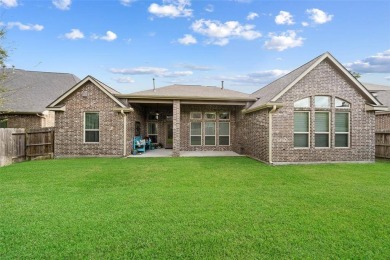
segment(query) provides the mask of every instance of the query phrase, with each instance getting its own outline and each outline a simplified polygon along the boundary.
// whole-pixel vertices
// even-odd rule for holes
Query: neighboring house
[[[80,80],[73,74],[45,72],[28,71],[17,69],[5,69],[2,73],[1,87],[5,88],[6,92],[2,93],[4,101],[0,106],[0,127],[7,128],[29,128],[54,127],[54,112],[47,111],[46,106],[56,98],[68,90]]]
[[[390,132],[390,86],[386,86],[367,83],[363,83],[366,88],[384,105],[388,107],[387,111],[381,111],[376,113],[376,132]]]
[[[380,102],[332,56],[328,52],[316,58],[252,94],[248,94],[216,87],[174,85],[130,94],[120,94],[91,76],[85,78],[49,105],[48,109],[55,112],[56,124],[55,155],[59,157],[64,156],[121,156],[130,154],[132,138],[136,135],[149,136],[153,141],[173,150],[173,156],[180,156],[180,151],[233,151],[244,154],[265,162],[276,164],[310,162],[360,161],[367,162],[374,161],[375,151],[375,111],[384,109]]]

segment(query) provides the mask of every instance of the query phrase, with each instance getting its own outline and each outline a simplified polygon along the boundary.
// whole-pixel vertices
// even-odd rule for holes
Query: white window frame
[[[331,114],[330,111],[315,111],[315,115],[317,113],[327,113],[328,115],[328,132],[317,132],[317,129],[315,129],[314,134],[314,147],[317,149],[326,149],[330,148],[331,139],[330,138],[331,122],[330,119]],[[316,146],[315,140],[316,134],[327,134],[328,136],[328,146],[322,146],[320,147]],[[316,123],[317,122],[314,122],[314,126]],[[313,118],[316,120],[316,117]],[[310,128],[309,129],[310,131]]]
[[[303,98],[294,102],[293,106],[295,107],[293,108],[310,108],[310,97],[307,97]],[[307,100],[308,101],[308,105],[306,106],[299,106],[297,103],[303,100]]]
[[[343,109],[341,110],[351,109],[351,103],[343,99],[336,97],[335,96],[334,107],[337,109]],[[343,101],[347,103],[349,106],[347,107],[336,107],[336,104],[337,100]]]
[[[218,120],[221,121],[225,121],[223,122],[227,121],[230,121],[230,115],[231,117],[230,112],[231,111],[222,111],[218,113]],[[228,114],[228,118],[226,119],[219,118],[221,117],[219,116],[223,113],[227,113]]]
[[[197,121],[193,121],[195,122],[190,122],[190,131],[189,142],[190,146],[202,146],[202,140],[203,140],[202,136],[203,122]],[[200,123],[200,127],[201,131],[200,135],[193,135],[192,132],[192,128],[191,124],[194,123]],[[193,145],[191,141],[191,137],[194,136],[200,136],[200,144],[198,145]]]
[[[205,112],[204,115],[204,120],[207,121],[216,121],[216,112]],[[207,115],[212,115],[215,117],[213,118],[207,118]]]
[[[100,113],[95,111],[86,111],[88,112],[84,112],[83,117],[83,142],[86,144],[96,144],[100,143]],[[98,121],[99,119],[98,129],[86,129],[86,115],[89,114],[98,114]],[[86,133],[87,131],[96,132],[97,130],[98,134],[98,137],[99,141],[97,142],[92,142],[86,141]]]
[[[220,121],[222,122],[218,122],[218,145],[221,146],[230,146],[231,144],[231,139],[230,135],[231,131],[230,126],[230,122],[226,121]],[[227,135],[221,135],[219,131],[220,127],[220,125],[221,123],[226,124],[228,124],[229,134]],[[227,145],[221,145],[220,142],[219,137],[225,137],[223,136],[228,136],[229,138],[229,144]]]
[[[216,121],[208,121],[204,123],[204,146],[215,146],[217,145],[216,138]],[[212,135],[206,134],[206,125],[211,123],[214,124],[214,135]],[[214,144],[211,145],[207,144],[206,143],[206,137],[211,137],[209,136],[214,136]]]
[[[190,119],[193,120],[202,120],[202,112],[190,112]],[[194,118],[193,116],[194,114],[198,114],[199,113],[200,114],[200,118]]]
[[[294,111],[294,116],[295,118],[295,113],[307,113],[308,115],[308,132],[295,132],[295,129],[292,130],[294,130],[293,135],[293,143],[294,149],[308,149],[310,148],[311,140],[311,135],[310,137],[311,129],[311,115],[310,111]],[[295,144],[295,134],[307,134],[308,136],[308,146],[306,147],[296,147]],[[295,125],[295,122],[294,123]]]
[[[350,116],[350,112],[337,112],[336,110],[335,115],[335,122],[336,120],[336,114],[348,114],[348,132],[336,132],[336,126],[335,124],[334,135],[334,148],[339,149],[349,149],[351,146],[351,142],[350,138],[351,134],[351,127]],[[343,147],[337,147],[336,144],[336,135],[338,134],[347,134],[348,138],[347,137],[348,145],[349,146]],[[335,123],[336,125],[336,122]]]

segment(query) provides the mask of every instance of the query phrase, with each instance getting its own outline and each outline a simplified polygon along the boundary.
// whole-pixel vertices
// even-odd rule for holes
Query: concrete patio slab
[[[180,153],[180,157],[229,157],[243,156],[236,153],[232,151],[181,151]],[[147,152],[135,155],[129,155],[128,158],[142,158],[163,157],[172,157],[173,153],[173,149],[154,149],[156,150],[145,151]]]

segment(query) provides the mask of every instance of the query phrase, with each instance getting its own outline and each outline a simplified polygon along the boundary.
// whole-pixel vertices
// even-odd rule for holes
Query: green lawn
[[[383,161],[372,164],[349,164],[285,166],[274,167],[265,165],[251,159],[238,157],[226,158],[210,158],[70,159],[27,162],[0,168],[0,259],[15,258],[100,258],[164,258],[218,259],[233,258],[239,259],[268,258],[348,258],[381,259],[390,257],[390,162]]]

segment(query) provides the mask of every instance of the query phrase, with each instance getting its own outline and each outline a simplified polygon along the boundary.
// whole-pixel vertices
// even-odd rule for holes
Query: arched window
[[[308,97],[306,98],[304,98],[299,100],[295,102],[294,103],[294,108],[309,108],[310,106],[310,98]]]
[[[350,108],[350,103],[342,99],[336,98],[335,99],[335,108]]]

